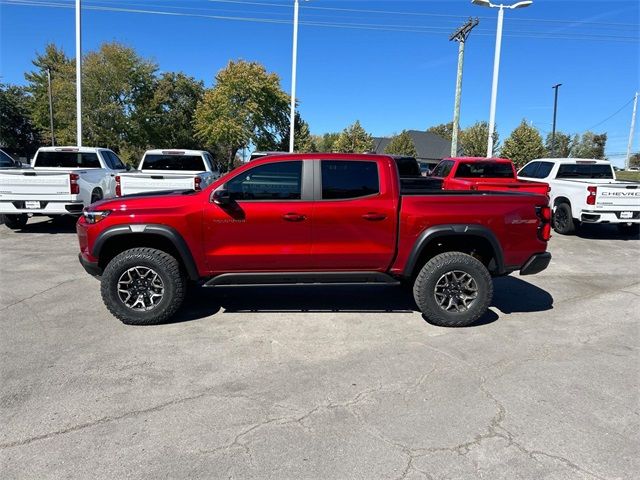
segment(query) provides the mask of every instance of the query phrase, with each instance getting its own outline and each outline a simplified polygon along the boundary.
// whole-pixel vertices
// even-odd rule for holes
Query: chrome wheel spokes
[[[121,275],[118,281],[117,288],[119,298],[127,307],[137,311],[147,311],[152,309],[157,306],[162,299],[164,294],[164,285],[159,274],[149,267],[137,266],[128,269]]]
[[[463,312],[468,310],[476,300],[478,296],[478,286],[472,276],[465,272],[461,271],[451,271],[442,275],[436,284],[434,291],[434,296],[437,303],[442,309],[448,312]]]

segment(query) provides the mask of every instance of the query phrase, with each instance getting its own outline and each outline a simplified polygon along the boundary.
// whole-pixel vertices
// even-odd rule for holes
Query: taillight
[[[587,187],[588,193],[588,197],[587,195],[586,203],[589,205],[595,205],[596,203],[597,187],[595,186],[589,186]]]
[[[202,189],[201,182],[202,184],[202,178],[198,176],[194,177],[194,190],[197,191],[201,191]]]
[[[115,188],[115,195],[118,196],[122,196],[121,185],[121,178],[119,175],[115,177],[115,183],[116,181]]]
[[[537,206],[536,209],[536,213],[540,220],[537,232],[539,239],[546,242],[551,238],[551,216],[552,214],[550,206]]]
[[[78,174],[71,173],[69,174],[70,180],[70,192],[72,195],[76,195],[80,193],[80,188],[78,182],[79,178]]]

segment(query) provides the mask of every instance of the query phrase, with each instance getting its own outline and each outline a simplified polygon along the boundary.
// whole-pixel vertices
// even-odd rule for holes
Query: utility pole
[[[551,88],[555,90],[554,100],[553,121],[552,130],[551,143],[551,147],[552,157],[555,157],[555,141],[556,123],[557,113],[558,91],[559,87],[563,84],[558,83]]]
[[[293,37],[292,60],[292,77],[291,94],[290,117],[290,129],[289,152],[293,153],[294,149],[295,121],[296,88],[297,60],[298,27],[299,9],[299,0],[294,0],[294,16]]]
[[[50,128],[51,138],[51,146],[55,146],[54,128],[53,111],[52,95],[51,80],[51,73],[50,68],[47,68],[48,93],[49,105]]]
[[[625,170],[628,170],[630,166],[630,161],[633,143],[633,139],[635,127],[635,122],[637,109],[638,97],[638,92],[635,92],[634,103],[630,131],[625,164]]]
[[[455,41],[459,43],[458,60],[456,84],[453,121],[452,130],[451,157],[457,156],[457,152],[460,110],[463,71],[465,43],[471,31],[479,22],[478,18],[474,19],[470,18],[467,22],[455,31],[450,37],[450,41]]]
[[[81,33],[81,0],[76,0],[75,5],[75,22],[76,44],[76,105],[77,139],[77,146],[82,146],[82,82],[81,78],[82,76],[82,70],[81,66],[82,62]]]

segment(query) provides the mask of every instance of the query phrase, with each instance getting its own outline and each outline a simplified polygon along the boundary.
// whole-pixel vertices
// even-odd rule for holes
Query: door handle
[[[305,220],[306,218],[305,216],[300,214],[294,213],[287,213],[282,216],[282,217],[285,221],[294,222],[300,222]]]
[[[369,221],[381,221],[387,218],[387,216],[383,214],[374,212],[369,212],[369,213],[362,215],[362,218]]]

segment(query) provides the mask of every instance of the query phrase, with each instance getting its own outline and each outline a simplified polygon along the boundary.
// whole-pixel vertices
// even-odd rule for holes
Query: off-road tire
[[[640,235],[640,224],[634,223],[636,224],[626,224],[622,223],[617,225],[618,230],[620,234],[627,236],[636,236]]]
[[[15,230],[22,229],[27,224],[28,220],[28,214],[18,214],[16,215],[10,214],[3,215],[5,224],[9,229]]]
[[[557,205],[553,214],[552,225],[554,230],[558,233],[564,235],[569,235],[574,233],[576,229],[576,224],[572,216],[571,206],[566,203],[561,203]]]
[[[101,280],[101,293],[103,301],[109,311],[117,318],[127,325],[150,325],[164,323],[174,315],[181,305],[185,297],[187,282],[178,262],[174,257],[163,251],[151,248],[133,248],[119,254],[111,260],[104,270]],[[157,305],[148,311],[137,311],[127,306],[120,298],[118,294],[118,282],[121,276],[129,269],[137,266],[151,268],[159,275],[164,286],[163,296]]]
[[[479,319],[487,310],[491,302],[493,294],[493,285],[491,277],[486,267],[478,260],[470,255],[459,252],[447,252],[438,255],[429,260],[422,268],[416,278],[413,289],[414,298],[419,308],[429,322],[436,325],[448,327],[462,327],[471,325]],[[477,287],[477,297],[469,306],[466,311],[456,312],[445,311],[438,303],[435,296],[436,284],[447,272],[461,271],[473,278]]]

